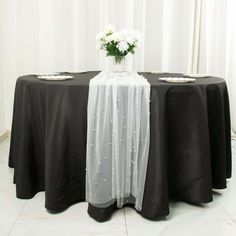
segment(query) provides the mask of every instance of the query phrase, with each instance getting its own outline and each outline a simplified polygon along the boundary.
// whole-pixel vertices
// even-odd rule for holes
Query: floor
[[[178,203],[170,203],[170,214],[165,220],[153,221],[147,220],[136,213],[133,209],[127,208],[119,210],[115,213],[110,221],[103,223],[97,223],[87,215],[87,203],[79,203],[72,206],[62,213],[58,214],[49,214],[44,207],[44,193],[40,192],[32,200],[20,200],[15,197],[15,186],[12,182],[13,176],[13,169],[8,168],[7,164],[9,148],[9,139],[5,139],[0,145],[0,236],[10,235],[19,236],[55,235],[84,236],[97,235],[104,236],[143,235],[147,236],[158,235],[167,236],[165,235],[198,236],[212,235],[217,236],[236,236],[236,178],[231,178],[228,182],[228,189],[214,192],[214,201],[210,203],[199,206],[192,205],[180,202]],[[232,141],[233,151],[233,157],[236,158],[236,141]],[[233,161],[233,173],[236,173],[236,162]]]

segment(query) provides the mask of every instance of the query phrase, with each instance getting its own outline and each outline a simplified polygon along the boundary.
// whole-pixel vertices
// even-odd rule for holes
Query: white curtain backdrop
[[[232,129],[236,132],[236,93],[235,95],[236,87],[236,13],[236,0],[202,0],[202,4],[200,24],[199,56],[198,63],[198,72],[205,73],[225,78],[227,82],[228,87],[230,96],[231,108],[231,121]]]
[[[4,105],[3,88],[3,82],[0,78],[0,100],[1,98],[0,103],[0,135],[4,133],[3,132],[7,129],[6,128],[5,120],[6,122],[5,115]],[[0,73],[0,77],[2,77],[1,72]]]
[[[122,28],[139,29],[144,36],[143,43],[134,58],[134,69],[138,71],[149,71],[158,70],[174,72],[197,72],[213,74],[225,77],[230,85],[231,93],[231,103],[236,104],[236,96],[232,92],[236,85],[236,71],[234,64],[236,57],[235,35],[236,31],[235,0],[114,0],[0,0],[0,113],[0,129],[10,129],[11,123],[14,89],[17,77],[24,74],[43,72],[89,70],[100,70],[106,67],[105,57],[95,49],[95,35],[108,24],[114,24],[118,29]],[[231,108],[233,116],[232,123],[236,130],[236,105]]]

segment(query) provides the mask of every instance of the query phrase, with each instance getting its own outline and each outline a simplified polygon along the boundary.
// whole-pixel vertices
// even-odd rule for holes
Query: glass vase
[[[111,71],[116,72],[128,72],[132,71],[132,57],[128,55],[124,56],[109,56],[108,61],[109,61],[108,65],[108,69]]]

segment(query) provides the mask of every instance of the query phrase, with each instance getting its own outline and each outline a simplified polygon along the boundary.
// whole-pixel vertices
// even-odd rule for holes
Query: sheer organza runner
[[[99,74],[90,81],[89,88],[87,128],[86,185],[86,200],[93,205],[97,207],[106,207],[116,202],[118,207],[122,207],[124,204],[129,203],[135,204],[135,208],[140,211],[142,208],[142,204],[146,174],[149,149],[150,133],[149,109],[150,95],[150,85],[145,78],[139,75],[135,72],[104,72]]]

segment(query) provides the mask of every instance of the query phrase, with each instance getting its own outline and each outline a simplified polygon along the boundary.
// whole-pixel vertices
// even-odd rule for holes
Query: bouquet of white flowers
[[[97,42],[98,42],[97,47],[98,50],[103,50],[106,52],[106,56],[114,56],[116,63],[121,63],[121,62],[128,53],[134,54],[137,47],[140,41],[140,32],[135,30],[133,31],[128,30],[124,29],[119,31],[116,31],[114,26],[110,25],[108,25],[105,30],[105,31],[98,34],[96,38]]]

